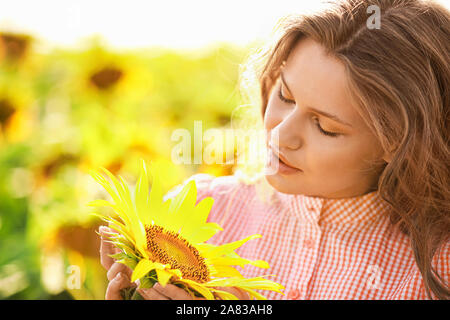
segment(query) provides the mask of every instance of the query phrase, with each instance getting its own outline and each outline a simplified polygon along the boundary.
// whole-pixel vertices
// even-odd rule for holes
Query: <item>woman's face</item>
[[[346,88],[345,66],[335,58],[326,55],[324,48],[313,40],[307,38],[298,42],[281,69],[281,75],[271,91],[264,119],[265,130],[268,137],[266,141],[269,148],[269,153],[273,151],[273,162],[278,169],[266,174],[267,181],[279,191],[284,193],[333,198],[353,197],[367,193],[375,188],[384,163],[380,162],[374,167],[374,161],[386,161],[386,157],[378,141],[370,131],[357,111],[355,104]],[[279,163],[277,156],[281,157],[291,168]]]

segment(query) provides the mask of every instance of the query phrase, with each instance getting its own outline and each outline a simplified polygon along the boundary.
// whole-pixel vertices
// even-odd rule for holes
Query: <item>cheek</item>
[[[373,167],[372,163],[376,158],[373,147],[368,147],[368,145],[359,141],[354,141],[347,139],[343,139],[341,143],[325,144],[327,143],[317,144],[310,151],[309,163],[317,176],[327,180],[334,179],[337,181],[349,181],[355,179],[359,179],[370,174]]]
[[[311,144],[309,150],[306,152],[308,164],[312,172],[313,172],[320,176],[325,176],[329,177],[333,176],[338,177],[345,175],[353,171],[357,171],[361,163],[361,156],[359,151],[354,149],[351,144],[344,140],[342,142],[334,141],[328,141],[329,143],[323,141],[323,138],[320,143],[315,143]],[[326,137],[325,139],[335,139]]]

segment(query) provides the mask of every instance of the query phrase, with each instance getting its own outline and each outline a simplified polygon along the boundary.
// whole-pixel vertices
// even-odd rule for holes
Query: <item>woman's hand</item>
[[[132,287],[136,288],[138,284],[130,282],[132,271],[130,268],[121,263],[116,262],[110,255],[120,252],[120,249],[116,248],[113,244],[107,241],[108,233],[114,232],[109,227],[102,226],[98,229],[101,236],[100,254],[101,264],[107,271],[107,277],[109,281],[105,297],[106,300],[122,300],[121,290]],[[145,300],[194,300],[186,291],[172,284],[167,284],[164,288],[157,282],[152,288],[144,289],[137,289],[137,291]],[[250,298],[248,294],[241,290],[231,287],[219,287],[218,290],[226,291],[233,294],[241,300],[249,300]],[[194,298],[196,300],[204,300],[204,298]]]
[[[146,300],[206,300],[203,298],[195,298],[191,297],[189,293],[182,289],[172,284],[168,284],[164,287],[158,283],[154,283],[156,284],[151,288],[145,289],[137,289],[137,292]]]
[[[205,300],[205,298],[193,298],[184,290],[172,284],[167,284],[164,288],[157,282],[152,288],[146,289],[137,289],[137,291],[144,299],[149,300]],[[232,287],[217,287],[218,290],[226,291],[235,295],[240,300],[248,300],[250,299],[249,295],[245,292],[236,288]]]
[[[101,263],[103,267],[107,270],[107,276],[109,283],[106,291],[105,300],[122,300],[121,290],[124,289],[138,286],[130,281],[132,270],[124,264],[116,262],[110,255],[120,252],[120,249],[116,248],[113,244],[107,241],[107,234],[113,232],[110,228],[102,226],[98,229],[101,236],[100,255]]]

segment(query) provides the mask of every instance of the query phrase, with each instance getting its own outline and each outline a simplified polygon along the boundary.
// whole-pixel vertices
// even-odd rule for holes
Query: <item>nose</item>
[[[295,112],[293,112],[286,117],[271,130],[269,134],[269,140],[272,146],[281,149],[290,149],[295,150],[301,147],[302,143],[302,139],[299,133],[300,120],[295,116]]]

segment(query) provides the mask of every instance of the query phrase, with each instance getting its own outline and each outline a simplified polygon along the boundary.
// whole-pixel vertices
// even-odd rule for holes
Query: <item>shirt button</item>
[[[288,297],[289,299],[294,300],[298,298],[300,294],[298,289],[294,289],[290,291],[289,290]]]
[[[309,249],[313,249],[314,245],[314,244],[313,240],[309,239],[305,239],[304,242],[305,247],[307,247]]]

